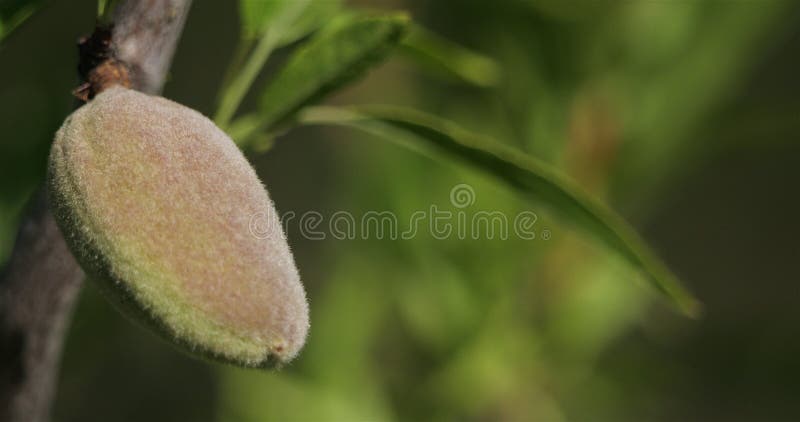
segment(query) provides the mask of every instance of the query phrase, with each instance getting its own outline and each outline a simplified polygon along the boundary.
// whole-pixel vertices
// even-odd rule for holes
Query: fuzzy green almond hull
[[[57,133],[50,155],[48,185],[54,214],[69,246],[89,276],[122,312],[154,329],[188,353],[245,366],[262,367],[292,360],[303,346],[308,329],[308,306],[300,279],[272,202],[251,166],[229,138],[203,115],[176,103],[123,88],[111,88],[73,113]]]

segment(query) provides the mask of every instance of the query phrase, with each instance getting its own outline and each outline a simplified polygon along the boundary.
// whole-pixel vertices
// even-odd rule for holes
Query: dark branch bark
[[[158,93],[162,90],[177,42],[180,36],[192,0],[130,0],[121,2],[114,11],[114,24],[112,40],[117,59],[128,65],[131,70],[134,88],[140,91],[152,94]]]
[[[33,422],[47,420],[52,399],[65,330],[71,316],[73,305],[83,279],[83,274],[69,251],[48,207],[44,189],[40,189],[21,224],[12,256],[0,275],[0,420],[12,422]],[[123,62],[130,70],[134,89],[153,94],[160,92],[189,8],[191,0],[121,0],[115,10],[112,44],[117,59]]]
[[[0,380],[0,421],[41,421],[46,419],[53,392],[53,388],[64,333],[83,275],[67,248],[52,216],[47,207],[44,192],[39,192],[20,228],[12,257],[4,273],[0,286]]]

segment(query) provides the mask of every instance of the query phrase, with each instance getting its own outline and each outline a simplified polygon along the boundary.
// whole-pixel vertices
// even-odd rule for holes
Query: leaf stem
[[[234,51],[222,80],[218,93],[217,104],[220,105],[223,99],[222,96],[227,90],[236,76],[240,73],[245,61],[248,57],[248,53],[253,49],[256,39],[248,37],[241,37]]]
[[[266,27],[262,36],[244,66],[236,77],[232,80],[228,86],[223,88],[223,93],[214,119],[218,126],[224,129],[228,125],[238,109],[242,101],[279,42],[283,33],[301,14],[309,4],[311,0],[300,0],[294,3],[283,13],[281,17],[272,22],[265,22]]]
[[[97,13],[97,21],[106,24],[111,21],[111,12],[113,11],[116,1],[117,0],[98,0],[97,5],[98,6]]]

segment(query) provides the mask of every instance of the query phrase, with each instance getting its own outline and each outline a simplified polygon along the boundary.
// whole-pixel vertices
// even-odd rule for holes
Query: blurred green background
[[[791,1],[561,0],[397,0],[346,2],[355,7],[408,11],[416,21],[444,37],[494,58],[502,66],[498,84],[483,88],[468,86],[397,55],[331,102],[404,104],[442,115],[550,162],[609,203],[635,225],[707,306],[701,320],[687,320],[661,304],[621,260],[558,223],[557,215],[541,214],[537,226],[551,231],[550,240],[437,240],[426,234],[410,240],[307,240],[290,226],[289,236],[311,303],[312,330],[306,348],[295,362],[278,372],[248,371],[192,360],[118,315],[90,284],[83,290],[66,344],[53,419],[60,421],[188,421],[577,420],[797,420],[800,416],[800,266],[798,181],[800,177],[800,4]],[[453,187],[464,182],[475,188],[475,210],[538,211],[493,181],[464,168],[426,158],[368,136],[340,130],[304,128],[283,136],[269,153],[250,156],[281,212],[393,211],[403,220],[433,205],[455,211],[448,198]],[[73,104],[77,37],[92,31],[96,4],[83,1],[50,2],[0,45],[0,254],[7,257],[23,204],[43,176],[49,142]],[[240,26],[236,3],[195,0],[164,95],[211,116],[221,81],[236,44]],[[273,65],[259,79],[266,82]]]

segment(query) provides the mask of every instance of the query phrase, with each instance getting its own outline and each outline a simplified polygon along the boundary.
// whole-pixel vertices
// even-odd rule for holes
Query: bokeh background
[[[552,163],[631,221],[707,306],[701,320],[684,319],[662,304],[622,261],[544,212],[537,224],[553,233],[549,240],[436,240],[425,233],[411,240],[307,240],[290,228],[289,237],[311,301],[312,331],[305,350],[294,363],[278,372],[247,371],[193,360],[122,317],[89,284],[83,290],[67,340],[53,417],[56,421],[234,421],[531,420],[552,421],[797,420],[800,416],[800,245],[798,182],[800,173],[800,4],[789,0],[495,0],[387,0],[346,2],[355,7],[406,11],[432,31],[497,60],[502,72],[496,85],[471,87],[397,55],[331,102],[404,104],[439,114]],[[341,130],[304,128],[282,137],[270,153],[250,156],[281,212],[393,211],[403,219],[432,205],[455,211],[448,198],[452,187],[465,182],[476,190],[475,210],[537,211],[492,180],[461,167],[424,157],[367,136]],[[0,257],[7,258],[24,202],[43,177],[49,141],[73,105],[77,38],[94,27],[94,1],[51,1],[0,45]],[[210,115],[240,30],[236,2],[195,0],[164,95]],[[270,70],[286,55],[279,53]]]

